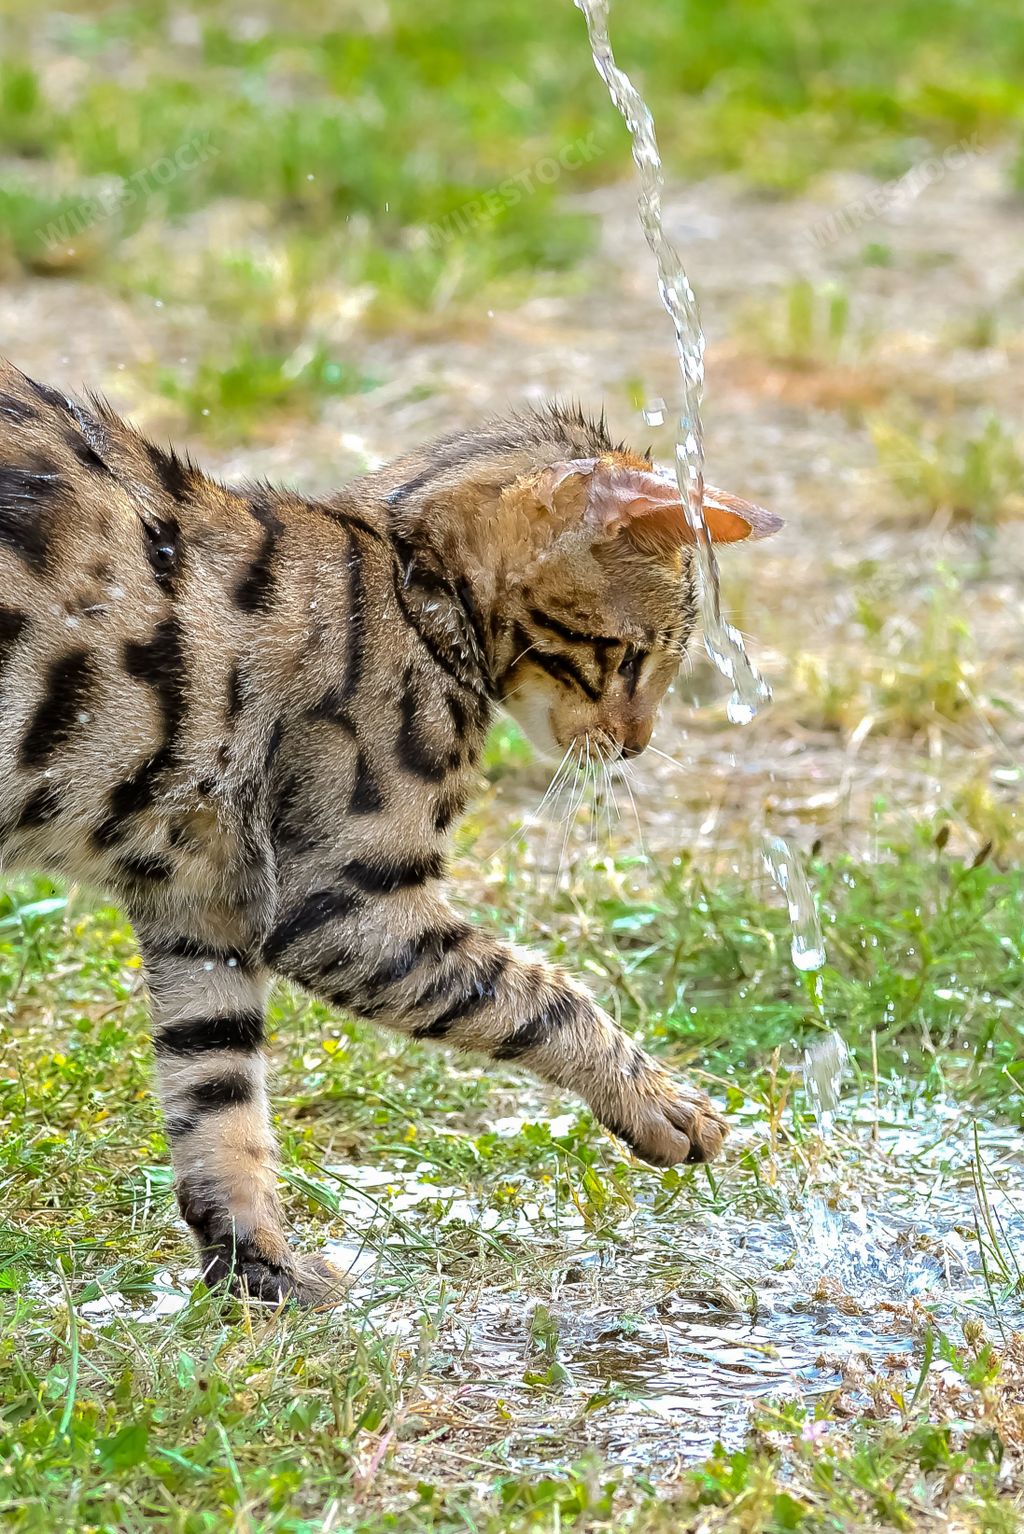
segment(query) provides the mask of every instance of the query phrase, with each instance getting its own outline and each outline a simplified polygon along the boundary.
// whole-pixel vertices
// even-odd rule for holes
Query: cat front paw
[[[654,1166],[666,1167],[683,1163],[704,1163],[718,1155],[729,1126],[708,1096],[700,1090],[676,1082],[662,1072],[655,1070],[640,1078],[624,1113],[611,1117],[601,1116],[607,1128],[626,1143],[636,1156]]]
[[[226,1287],[237,1299],[276,1306],[289,1302],[311,1308],[328,1308],[341,1304],[350,1282],[344,1274],[323,1258],[313,1255],[291,1255],[283,1262],[273,1262],[240,1242],[234,1251],[224,1248],[204,1253],[203,1279],[209,1288]]]

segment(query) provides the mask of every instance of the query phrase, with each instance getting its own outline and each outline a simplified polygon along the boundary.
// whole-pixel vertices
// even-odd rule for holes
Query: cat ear
[[[577,459],[551,465],[542,473],[540,490],[546,505],[551,506],[558,488],[570,477],[581,476],[587,479],[585,519],[602,536],[613,537],[624,531],[636,538],[671,547],[696,543],[696,536],[687,519],[675,479],[667,472],[594,459]],[[704,516],[712,543],[764,538],[780,530],[783,520],[765,509],[710,486],[705,486]]]
[[[782,518],[764,508],[709,485],[705,485],[703,505],[704,515],[712,542],[730,542],[749,538],[759,540],[773,535],[785,525]]]

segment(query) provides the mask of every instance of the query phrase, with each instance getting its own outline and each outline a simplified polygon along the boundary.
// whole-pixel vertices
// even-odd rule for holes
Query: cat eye
[[[618,668],[618,674],[624,677],[631,692],[639,684],[641,670],[646,654],[636,646],[628,645]]]

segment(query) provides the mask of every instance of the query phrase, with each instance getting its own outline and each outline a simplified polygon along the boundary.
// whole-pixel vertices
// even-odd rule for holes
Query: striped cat
[[[653,1165],[705,1160],[718,1150],[725,1126],[705,1094],[674,1082],[570,979],[529,953],[512,949],[450,908],[444,890],[450,828],[465,807],[494,706],[504,703],[543,752],[580,748],[612,758],[642,751],[695,623],[695,593],[687,526],[674,486],[574,409],[516,414],[440,440],[319,501],[259,484],[228,488],[146,440],[99,401],[84,405],[0,363],[0,867],[46,870],[111,891],[134,922],[152,1002],[157,1070],[181,1211],[199,1243],[206,1280],[261,1299],[325,1300],[338,1278],[324,1261],[292,1252],[282,1226],[263,1048],[265,1008],[274,976],[285,976],[334,1005],[406,1034],[516,1062],[587,1101],[608,1130]],[[712,537],[726,541],[775,530],[777,518],[711,490],[707,514]]]

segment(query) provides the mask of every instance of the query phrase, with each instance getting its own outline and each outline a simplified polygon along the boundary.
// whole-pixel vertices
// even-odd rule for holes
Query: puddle
[[[1009,1292],[1024,1250],[1024,1172],[1016,1129],[980,1124],[958,1103],[893,1101],[886,1110],[847,1098],[840,1107],[841,1145],[813,1136],[800,1146],[812,1173],[799,1174],[791,1151],[777,1164],[768,1157],[763,1119],[741,1120],[731,1138],[732,1153],[718,1175],[718,1208],[702,1207],[711,1189],[698,1178],[666,1207],[658,1187],[596,1232],[550,1181],[512,1176],[500,1190],[452,1184],[426,1161],[410,1169],[339,1164],[326,1169],[339,1198],[336,1239],[323,1251],[351,1277],[350,1314],[369,1317],[378,1336],[420,1337],[425,1313],[438,1327],[422,1388],[426,1400],[455,1401],[492,1433],[502,1464],[538,1469],[563,1463],[569,1440],[652,1475],[708,1454],[718,1439],[731,1448],[743,1442],[752,1405],[769,1398],[813,1399],[840,1391],[852,1410],[866,1403],[873,1375],[902,1367],[914,1381],[927,1327],[941,1329],[958,1345],[965,1319],[981,1320],[992,1337],[1024,1325],[1024,1284]],[[162,1274],[142,1305],[134,1295],[102,1294],[78,1308],[83,1326],[171,1325],[199,1274],[191,1268]],[[498,1134],[509,1139],[537,1121],[563,1133],[572,1121],[522,1116],[498,1121]],[[481,1268],[464,1259],[484,1242],[506,1258]],[[979,1200],[976,1155],[985,1173]],[[416,1454],[414,1438],[400,1452]]]
[[[800,1194],[783,1172],[767,1200],[778,1204],[778,1214],[718,1213],[680,1205],[658,1213],[650,1202],[616,1223],[611,1237],[597,1238],[577,1212],[556,1207],[550,1192],[510,1213],[478,1204],[461,1189],[430,1182],[426,1165],[407,1175],[345,1167],[343,1176],[363,1185],[347,1206],[355,1216],[367,1192],[378,1201],[369,1237],[381,1253],[377,1266],[365,1268],[353,1299],[368,1299],[386,1276],[394,1219],[428,1218],[440,1238],[456,1224],[532,1241],[540,1268],[527,1285],[475,1286],[465,1296],[451,1280],[438,1354],[458,1360],[457,1372],[478,1411],[499,1400],[524,1421],[522,1441],[503,1448],[516,1464],[544,1467],[544,1439],[525,1429],[538,1387],[544,1394],[546,1423],[567,1422],[608,1457],[651,1467],[704,1456],[719,1438],[731,1447],[742,1443],[752,1403],[768,1398],[813,1398],[840,1390],[854,1407],[868,1402],[867,1383],[876,1371],[919,1369],[925,1328],[938,1327],[958,1344],[964,1319],[978,1318],[994,1333],[1024,1323],[1024,1311],[983,1270],[977,1230],[985,1224],[973,1183],[974,1125],[969,1115],[952,1104],[931,1105],[926,1115],[880,1123],[868,1104],[858,1114],[847,1102],[843,1121],[846,1140],[834,1182],[823,1176],[817,1190]],[[986,1125],[978,1131],[989,1210],[1007,1254],[1024,1252],[1024,1174],[1012,1131]],[[754,1122],[732,1138],[756,1146],[763,1128]],[[386,1325],[387,1306],[374,1304],[376,1323]],[[518,1119],[501,1125],[513,1134]]]

